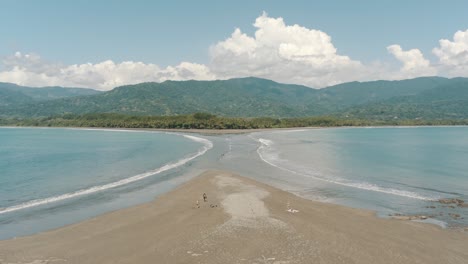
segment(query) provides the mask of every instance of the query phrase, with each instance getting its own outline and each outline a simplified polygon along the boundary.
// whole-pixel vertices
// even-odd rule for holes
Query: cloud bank
[[[239,27],[227,38],[210,46],[210,63],[207,65],[189,62],[182,62],[175,66],[161,67],[155,64],[130,61],[117,63],[111,60],[101,62],[67,65],[48,62],[36,54],[24,54],[20,52],[4,57],[1,64],[0,81],[30,86],[52,86],[87,87],[102,90],[109,90],[118,86],[152,81],[161,82],[167,80],[208,80],[250,76],[266,78],[282,82],[301,84],[317,88],[350,81],[364,81],[382,79],[392,80],[436,75],[449,76],[468,76],[468,30],[455,32],[453,40],[441,39],[438,47],[433,48],[434,62],[428,60],[418,48],[405,50],[398,44],[388,46],[387,51],[402,65],[398,68],[382,62],[366,64],[356,59],[340,53],[334,45],[331,36],[320,30],[307,28],[299,25],[287,25],[283,18],[273,18],[264,13],[253,24],[256,30],[253,36],[246,35]]]
[[[45,61],[39,56],[34,54],[23,54],[17,51],[15,54],[4,59],[3,64],[6,69],[0,73],[0,81],[16,83],[20,85],[35,86],[52,86],[85,87],[94,88],[100,90],[109,90],[115,87],[123,85],[154,81],[198,79],[196,80],[210,80],[215,79],[215,75],[212,74],[207,66],[195,63],[183,62],[176,66],[169,66],[165,68],[161,68],[154,64],[147,64],[140,62],[127,61],[118,63],[109,60],[94,64],[90,63],[83,64],[65,65],[52,64]]]

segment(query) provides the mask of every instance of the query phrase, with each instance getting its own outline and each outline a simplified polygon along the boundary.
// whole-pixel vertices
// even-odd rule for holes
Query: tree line
[[[456,120],[436,119],[432,120],[412,119],[376,120],[354,119],[342,118],[330,116],[321,116],[294,118],[272,118],[268,117],[252,118],[241,118],[216,116],[208,113],[197,113],[189,115],[165,116],[137,116],[113,113],[94,113],[81,115],[69,114],[40,118],[0,118],[0,126],[29,126],[52,127],[85,127],[108,128],[144,128],[167,129],[252,129],[275,128],[306,127],[337,127],[360,126],[423,126],[446,125],[468,125],[468,119]]]

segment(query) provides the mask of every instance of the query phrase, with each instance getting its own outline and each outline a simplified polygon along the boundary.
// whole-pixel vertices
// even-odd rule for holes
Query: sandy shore
[[[468,263],[468,235],[461,232],[441,229],[433,225],[411,222],[376,218],[372,212],[306,200],[264,184],[226,172],[218,171],[208,171],[173,191],[162,196],[150,203],[113,212],[76,224],[55,230],[27,237],[0,241],[0,263],[28,263],[32,264],[55,263],[278,263],[438,263]],[[204,192],[208,195],[208,201],[204,202],[202,196]],[[198,198],[199,208],[195,205]]]
[[[235,134],[246,134],[256,132],[275,131],[279,131],[286,130],[284,131],[292,130],[315,129],[340,128],[341,127],[303,127],[281,128],[270,128],[248,129],[173,129],[151,128],[120,128],[98,127],[49,127],[33,126],[35,127],[27,126],[0,126],[0,128],[34,128],[51,129],[55,128],[68,129],[85,129],[108,130],[113,131],[117,130],[142,131],[153,131],[164,132],[187,133],[192,133],[206,135],[212,135]]]

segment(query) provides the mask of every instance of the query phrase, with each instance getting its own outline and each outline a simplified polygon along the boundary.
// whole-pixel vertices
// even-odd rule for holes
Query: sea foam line
[[[0,209],[0,214],[2,214],[20,210],[33,207],[47,204],[64,200],[76,197],[90,194],[121,186],[141,180],[146,178],[180,166],[185,164],[190,161],[204,154],[213,147],[213,143],[206,139],[189,135],[185,135],[177,134],[194,141],[202,143],[204,146],[195,154],[191,156],[181,159],[176,162],[170,163],[156,169],[127,178],[117,181],[102,185],[92,187],[52,197],[41,199],[32,200],[27,202],[16,205],[9,207]]]
[[[263,150],[273,145],[273,141],[266,139],[259,138],[258,141],[262,144],[257,148],[257,152],[260,158],[266,163],[272,166],[277,168],[300,176],[309,177],[322,181],[335,184],[354,188],[371,191],[379,192],[394,195],[410,198],[422,200],[431,201],[436,200],[436,198],[427,197],[413,192],[382,187],[374,184],[366,183],[349,183],[337,181],[329,179],[321,178],[316,176],[295,171],[278,165],[269,160],[263,155],[262,150]]]

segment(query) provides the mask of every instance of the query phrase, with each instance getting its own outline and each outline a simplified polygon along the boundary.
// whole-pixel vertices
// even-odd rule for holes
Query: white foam
[[[163,166],[156,169],[127,178],[117,181],[102,185],[96,186],[86,189],[79,190],[74,192],[64,194],[57,196],[29,201],[24,203],[1,209],[0,210],[0,214],[16,211],[37,206],[43,205],[68,199],[76,197],[90,194],[118,187],[144,179],[149,177],[180,166],[185,164],[190,161],[204,154],[213,147],[212,142],[206,139],[193,136],[189,135],[180,135],[194,141],[202,143],[204,145],[198,152],[193,155],[179,160],[175,162],[166,164]]]
[[[260,138],[256,140],[258,140],[261,144],[257,149],[259,156],[264,162],[272,166],[277,168],[294,174],[312,178],[322,181],[335,184],[354,188],[371,191],[379,192],[394,195],[410,198],[429,201],[436,200],[441,197],[429,197],[413,192],[383,187],[377,185],[364,182],[362,183],[348,182],[331,179],[326,178],[318,177],[309,173],[298,172],[279,165],[274,162],[278,159],[276,154],[267,155],[266,151],[267,152],[275,142],[267,139]]]

